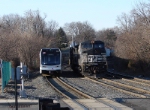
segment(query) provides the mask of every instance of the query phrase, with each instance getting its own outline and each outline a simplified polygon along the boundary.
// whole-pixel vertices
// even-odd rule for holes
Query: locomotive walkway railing
[[[0,63],[1,73],[0,71],[1,75],[1,90],[3,93],[4,89],[8,83],[11,77],[11,63],[6,61],[1,60]]]

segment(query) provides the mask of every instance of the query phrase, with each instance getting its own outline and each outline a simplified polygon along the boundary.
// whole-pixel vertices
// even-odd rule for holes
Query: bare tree
[[[1,49],[0,47],[1,58],[6,59],[4,60],[9,60],[15,56],[16,55],[17,57],[17,53],[15,48],[17,47],[17,42],[19,41],[18,34],[19,33],[15,33],[18,26],[18,22],[19,16],[17,15],[11,15],[7,16],[3,16],[0,21],[1,26],[0,27],[0,34],[1,32],[0,39],[1,39],[0,41],[0,45]]]
[[[150,4],[141,3],[141,2],[131,11],[130,15],[124,14],[120,17],[119,16],[118,20],[120,24],[120,33],[121,33],[118,38],[116,44],[116,56],[119,56],[117,57],[128,59],[129,61],[129,64],[131,64],[130,62],[133,61],[135,66],[139,64],[139,67],[135,68],[138,70],[139,68],[140,67],[142,71],[144,71],[149,67],[150,57],[149,53],[150,43],[149,37],[150,23],[149,24],[150,18]]]
[[[16,15],[10,14],[12,15],[6,15],[2,17],[0,17],[0,58],[3,58],[1,59],[11,61],[12,59],[16,59],[16,58],[28,65],[30,67],[34,67],[32,66],[38,67],[39,63],[39,52],[41,48],[48,47],[52,46],[53,43],[55,38],[54,34],[57,26],[57,23],[53,21],[51,21],[48,23],[45,22],[45,18],[41,17],[39,11],[33,11],[29,10],[31,11],[26,12],[24,17],[18,16],[20,15]],[[48,34],[51,33],[53,34]]]
[[[65,25],[64,29],[67,35],[69,36],[73,36],[77,42],[83,42],[81,41],[91,40],[95,39],[96,35],[95,34],[95,30],[93,28],[90,23],[86,22],[80,23],[82,22],[71,22],[73,23],[69,23],[65,24]]]
[[[96,38],[97,40],[101,40],[101,41],[105,42],[105,46],[113,48],[116,40],[117,38],[116,31],[115,33],[114,29],[103,29],[103,30],[96,32]]]
[[[49,21],[46,26],[48,28],[45,29],[45,33],[46,35],[44,36],[50,37],[54,36],[55,32],[56,32],[58,27],[58,23],[55,21]]]

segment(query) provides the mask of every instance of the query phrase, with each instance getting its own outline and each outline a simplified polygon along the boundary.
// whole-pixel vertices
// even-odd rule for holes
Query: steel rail
[[[138,78],[134,78],[134,80],[139,81],[145,83],[150,83],[150,80],[142,79]]]
[[[95,98],[86,94],[82,92],[77,89],[74,88],[66,83],[59,78],[57,76],[56,79],[57,80],[63,84],[64,85],[66,85],[64,86],[72,90],[73,91],[74,91],[80,95],[88,99],[95,99]],[[53,83],[52,85],[46,76],[47,83],[48,82],[52,88],[65,97],[65,98],[70,99],[72,98],[68,96],[59,90],[54,86],[53,87]]]
[[[121,86],[125,88],[131,89],[137,91],[144,93],[150,94],[150,91],[149,91],[139,88],[128,85],[120,83],[110,80],[103,78],[101,79],[105,81],[106,81],[112,84]]]
[[[51,87],[63,96],[68,99],[72,99],[71,98],[67,96],[67,95],[60,91],[54,86],[50,83],[47,77],[46,78],[47,83],[48,82]]]
[[[140,82],[136,80],[133,80],[122,78],[123,81],[127,81],[133,83],[140,84],[144,86],[150,86],[148,83]]]
[[[131,76],[122,74],[115,73],[110,71],[107,72],[111,74],[108,75],[116,75],[122,79],[123,80],[129,81],[129,79],[123,78],[120,77],[122,76],[123,77],[127,77],[133,79],[135,79],[131,81],[130,79],[130,82],[137,81],[137,83],[139,83],[145,85],[150,86],[149,84],[150,82],[150,78],[149,80],[145,79],[143,79]]]
[[[148,98],[144,95],[143,95],[135,93],[125,90],[121,89],[111,85],[109,85],[105,83],[100,82],[94,79],[87,77],[85,77],[85,79],[90,80],[96,83],[100,84],[104,86],[106,86],[119,91],[121,92],[125,92],[124,93],[132,95],[137,97],[144,98]]]
[[[65,86],[74,91],[86,98],[91,99],[95,99],[95,98],[86,94],[82,92],[77,89],[74,88],[63,81],[59,78],[57,76],[57,80],[58,80],[65,85]]]

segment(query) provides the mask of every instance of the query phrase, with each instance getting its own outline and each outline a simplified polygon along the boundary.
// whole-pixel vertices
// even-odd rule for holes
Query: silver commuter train
[[[42,48],[40,51],[40,74],[44,75],[45,76],[50,76],[55,75],[59,76],[62,70],[62,53],[60,49],[58,48]]]

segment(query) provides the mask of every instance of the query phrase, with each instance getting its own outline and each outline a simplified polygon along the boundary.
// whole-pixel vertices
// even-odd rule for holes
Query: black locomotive
[[[96,41],[87,41],[83,42],[78,45],[72,45],[70,48],[70,65],[73,70],[73,71],[81,73],[83,75],[85,75],[87,73],[92,75],[93,74],[97,74],[102,73],[106,71],[107,71],[107,63],[105,47],[104,42],[98,40]]]

